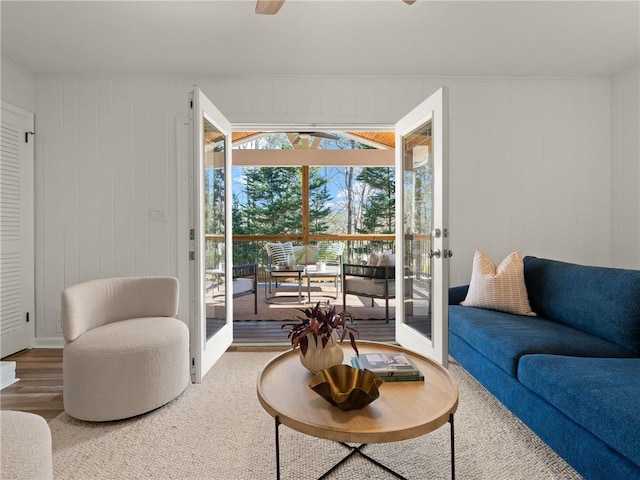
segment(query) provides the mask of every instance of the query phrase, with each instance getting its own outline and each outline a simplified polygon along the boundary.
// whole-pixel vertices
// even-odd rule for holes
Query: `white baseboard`
[[[33,348],[63,348],[65,342],[63,338],[59,337],[36,337],[33,341]]]

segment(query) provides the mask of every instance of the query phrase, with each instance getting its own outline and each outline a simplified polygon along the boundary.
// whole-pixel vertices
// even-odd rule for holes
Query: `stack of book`
[[[395,353],[365,353],[352,357],[351,362],[352,366],[356,368],[369,370],[378,375],[386,382],[393,381],[424,381],[424,376],[408,356],[400,352]]]

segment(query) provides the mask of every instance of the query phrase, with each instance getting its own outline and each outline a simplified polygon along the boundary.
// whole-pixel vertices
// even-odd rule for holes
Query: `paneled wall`
[[[611,119],[612,137],[611,141],[612,201],[612,264],[624,268],[640,269],[640,100],[640,63],[636,66],[614,76],[611,82]]]
[[[441,85],[449,86],[450,110],[450,183],[451,279],[453,285],[469,281],[473,251],[479,247],[498,260],[517,248],[528,254],[599,265],[611,264],[611,194],[609,126],[609,78],[562,79],[483,79],[396,77],[262,77],[215,78],[139,77],[75,77],[41,76],[36,78],[36,247],[37,305],[38,337],[56,337],[60,292],[65,286],[91,278],[118,275],[180,274],[186,262],[186,252],[177,252],[178,236],[177,226],[187,212],[178,210],[179,179],[186,160],[183,137],[176,135],[178,120],[187,118],[187,94],[196,82],[232,123],[288,123],[391,124]],[[165,222],[150,221],[149,210],[165,211]]]

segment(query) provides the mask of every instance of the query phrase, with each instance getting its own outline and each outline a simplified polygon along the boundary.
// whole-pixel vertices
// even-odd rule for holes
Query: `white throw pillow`
[[[377,265],[378,266],[395,266],[396,258],[395,254],[389,253],[383,253],[379,258]]]
[[[380,258],[381,254],[376,252],[371,252],[369,256],[369,259],[367,265],[370,266],[377,266],[378,263]]]
[[[271,261],[273,265],[288,264],[289,259],[289,255],[293,253],[293,246],[291,242],[286,242],[284,243],[267,243],[265,246],[269,256],[271,257]]]
[[[316,263],[316,259],[318,254],[318,247],[314,245],[307,245],[303,246],[293,246],[293,254],[295,257],[295,263],[308,265]]]
[[[395,254],[384,252],[386,253],[379,254],[377,263],[375,265],[378,267],[391,267],[395,266],[396,257]],[[382,269],[376,269],[374,272],[374,276],[371,281],[374,283],[384,283],[386,280],[386,275],[389,275],[390,280],[394,278],[394,272],[390,270],[386,272]]]
[[[508,256],[497,266],[480,250],[475,250],[472,275],[467,295],[461,305],[496,310],[521,315],[534,316],[536,315],[531,309],[528,298],[524,276],[524,267],[522,254],[518,251],[512,253]]]

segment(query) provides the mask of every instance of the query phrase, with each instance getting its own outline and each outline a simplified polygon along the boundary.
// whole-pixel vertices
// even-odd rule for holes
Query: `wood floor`
[[[23,351],[2,360],[16,361],[16,377],[21,380],[0,391],[0,407],[4,410],[17,410],[29,412],[40,415],[49,421],[63,411],[62,349],[33,349]]]

